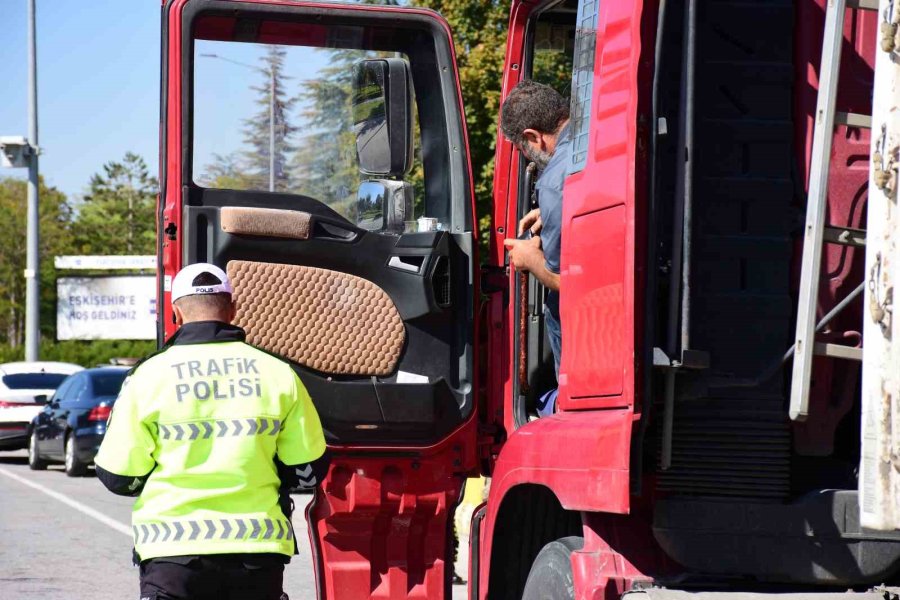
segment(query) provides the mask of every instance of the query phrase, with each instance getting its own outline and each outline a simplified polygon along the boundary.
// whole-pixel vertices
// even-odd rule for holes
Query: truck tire
[[[571,560],[572,552],[583,548],[583,538],[579,536],[568,536],[556,540],[545,545],[538,554],[531,566],[523,593],[522,600],[574,600],[575,596],[573,571]]]

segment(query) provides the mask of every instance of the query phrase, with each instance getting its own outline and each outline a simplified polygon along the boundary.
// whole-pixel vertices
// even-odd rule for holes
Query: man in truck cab
[[[534,162],[540,171],[535,188],[539,208],[528,213],[519,223],[519,236],[527,232],[534,235],[526,239],[506,239],[505,244],[509,251],[510,264],[520,271],[531,272],[549,291],[545,303],[544,320],[554,358],[557,374],[559,369],[561,346],[561,329],[559,317],[560,243],[562,220],[562,191],[570,160],[569,102],[553,88],[530,80],[521,81],[510,93],[501,108],[501,129],[505,137],[511,141],[529,161]],[[555,396],[549,400],[555,403]]]
[[[173,312],[180,327],[161,351],[140,363],[133,371],[116,402],[107,434],[96,458],[98,479],[115,494],[138,497],[132,512],[135,558],[140,565],[141,598],[280,600],[284,566],[297,549],[289,512],[279,491],[299,484],[313,486],[325,476],[328,461],[321,423],[307,391],[289,364],[244,342],[244,330],[229,323],[236,316],[228,276],[215,265],[199,263],[183,268],[172,281]]]

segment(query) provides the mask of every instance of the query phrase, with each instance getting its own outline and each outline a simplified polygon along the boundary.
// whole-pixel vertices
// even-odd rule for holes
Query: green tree
[[[268,189],[270,165],[270,117],[274,105],[274,182],[276,191],[291,191],[290,171],[287,167],[287,157],[295,149],[290,140],[297,128],[290,123],[289,114],[296,100],[286,94],[285,81],[289,78],[284,75],[284,58],[287,52],[280,46],[270,45],[261,60],[261,66],[257,70],[264,75],[264,81],[259,85],[251,88],[259,94],[256,102],[260,111],[244,121],[244,144],[248,149],[245,156],[243,173],[239,168],[228,176],[248,177],[251,189]]]
[[[209,187],[219,189],[233,189],[238,190],[253,189],[256,184],[256,179],[248,173],[244,158],[239,151],[224,155],[213,153],[213,162],[205,167],[204,172],[198,179],[199,184]]]
[[[24,342],[25,300],[25,281],[22,275],[26,265],[26,213],[27,183],[23,180],[3,177],[0,181],[0,283],[0,339],[12,348],[20,348]],[[71,209],[64,194],[54,188],[46,186],[41,179],[39,189],[40,245],[39,243],[41,330],[43,336],[52,336],[55,330],[55,272],[53,264],[53,256],[67,253],[70,237]]]
[[[328,55],[328,66],[320,71],[317,78],[303,82],[298,99],[305,107],[301,114],[307,132],[301,140],[291,162],[297,192],[323,201],[348,219],[354,220],[354,195],[360,184],[361,178],[357,165],[355,138],[352,128],[351,107],[352,79],[354,66],[364,55],[363,51],[323,49]]]
[[[103,166],[102,173],[94,174],[91,178],[88,191],[81,204],[77,206],[77,217],[72,225],[73,239],[73,251],[80,254],[112,255],[117,254],[155,254],[155,206],[158,187],[156,179],[150,175],[145,161],[138,155],[127,151],[122,161],[110,161]]]
[[[492,211],[492,194],[495,144],[509,13],[509,3],[495,0],[415,0],[414,4],[439,11],[448,21],[453,32],[463,96],[475,186],[477,218],[482,235],[482,243],[486,243]]]
[[[270,152],[270,142],[274,137],[274,190],[281,192],[296,192],[294,188],[290,158],[295,149],[292,139],[297,130],[289,117],[297,99],[289,95],[286,88],[286,81],[291,78],[284,74],[284,60],[286,52],[281,46],[269,45],[259,67],[237,63],[242,66],[252,68],[262,76],[261,84],[251,87],[258,95],[255,101],[259,111],[243,120],[243,149],[227,154],[213,154],[212,162],[204,167],[203,172],[197,179],[200,184],[211,188],[246,190],[250,189],[269,190]],[[225,58],[226,62],[236,62]]]

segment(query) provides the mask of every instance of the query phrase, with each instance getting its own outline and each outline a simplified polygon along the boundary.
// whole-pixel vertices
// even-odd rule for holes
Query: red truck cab
[[[807,421],[788,418],[790,341],[797,315],[797,288],[824,5],[820,0],[748,2],[609,0],[512,1],[502,94],[527,77],[553,86],[572,98],[573,155],[564,188],[561,275],[562,362],[557,379],[543,328],[543,290],[537,281],[509,271],[502,244],[533,204],[533,172],[507,140],[497,138],[489,253],[480,261],[466,127],[450,27],[436,12],[413,7],[275,0],[169,0],[163,4],[161,145],[159,222],[160,342],[175,330],[168,300],[171,278],[185,264],[207,260],[226,268],[235,281],[239,323],[250,341],[291,360],[317,406],[335,460],[307,513],[320,598],[449,598],[453,554],[452,517],[467,476],[491,475],[490,499],[472,517],[469,598],[612,598],[653,585],[667,592],[824,592],[895,582],[900,565],[900,535],[860,529],[856,496],[860,413],[859,364],[825,356],[817,358]],[[263,165],[249,176],[216,178],[204,171],[201,151],[222,98],[205,95],[202,62],[212,44],[225,49],[252,45],[285,48],[331,67],[329,85],[311,81],[306,91],[335,109],[336,118],[309,126],[291,164],[275,156],[276,107],[271,107],[269,146],[256,149]],[[828,204],[830,220],[849,231],[863,226],[869,132],[850,124],[836,128]],[[863,279],[861,248],[847,243],[828,247],[818,311],[840,308],[820,334],[824,341],[858,345],[861,301],[840,304]],[[840,110],[864,114],[870,99],[877,14],[856,13],[845,25],[845,91],[837,96]],[[557,414],[537,419],[536,398],[558,385]]]

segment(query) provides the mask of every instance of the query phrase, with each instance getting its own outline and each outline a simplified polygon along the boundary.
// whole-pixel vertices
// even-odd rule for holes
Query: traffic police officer
[[[226,274],[214,265],[200,263],[182,269],[172,283],[173,307],[179,330],[160,351],[141,362],[130,374],[114,407],[108,430],[95,461],[99,479],[113,493],[136,497],[132,521],[136,559],[140,564],[141,599],[282,599],[283,569],[296,547],[285,490],[298,485],[313,486],[324,477],[329,460],[318,415],[305,388],[289,364],[245,343],[244,330],[230,324],[235,315],[231,285]]]

